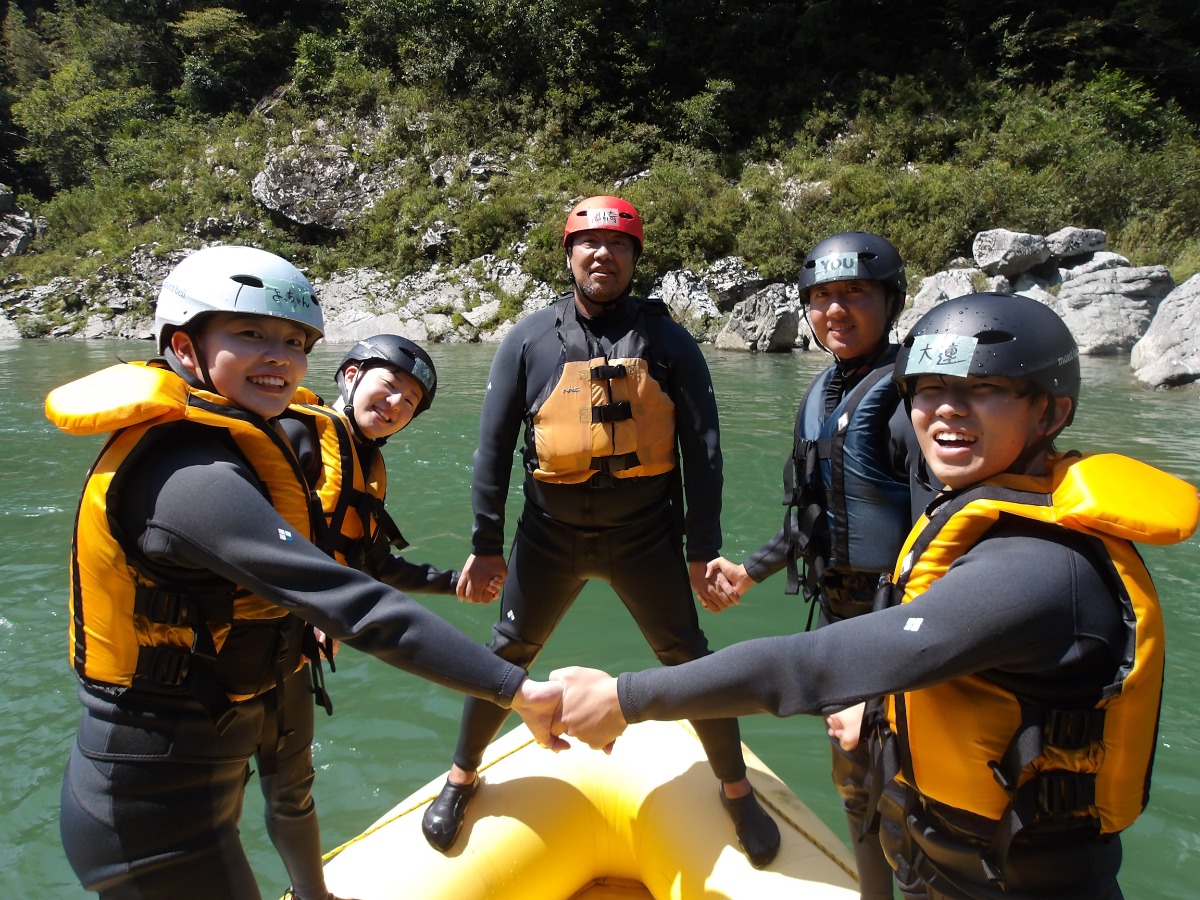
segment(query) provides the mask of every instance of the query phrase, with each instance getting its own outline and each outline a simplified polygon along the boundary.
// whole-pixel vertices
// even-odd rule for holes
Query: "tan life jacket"
[[[564,484],[582,483],[600,472],[619,478],[646,477],[670,472],[677,464],[674,402],[651,372],[648,317],[657,313],[647,308],[663,306],[641,300],[635,325],[614,347],[610,356],[593,355],[578,319],[573,296],[559,301],[558,332],[563,345],[557,379],[542,391],[529,414],[527,434],[532,434],[532,476],[541,481]]]

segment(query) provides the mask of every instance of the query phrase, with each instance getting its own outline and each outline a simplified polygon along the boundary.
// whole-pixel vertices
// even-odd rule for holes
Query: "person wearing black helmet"
[[[504,338],[493,361],[480,419],[480,442],[474,458],[472,553],[464,566],[457,594],[469,602],[490,602],[486,588],[496,577],[507,578],[491,646],[504,659],[531,665],[589,579],[608,582],[630,612],[661,664],[672,665],[708,654],[709,646],[698,619],[693,591],[709,606],[722,588],[705,580],[706,561],[719,551],[722,470],[717,409],[710,373],[695,338],[671,319],[663,303],[629,296],[644,238],[642,220],[634,206],[620,197],[598,196],[579,201],[568,214],[562,238],[573,288],[554,304],[519,321]],[[780,841],[778,826],[760,805],[747,778],[737,721],[730,719],[695,723],[737,840],[753,866],[764,867],[775,857]],[[502,727],[508,711],[489,703],[467,703],[448,781],[423,817],[422,830],[432,847],[446,853],[459,837],[468,804],[478,788],[477,771],[484,751]],[[506,564],[504,554],[504,516],[515,449],[524,428],[525,503]]]
[[[904,263],[897,249],[881,235],[865,232],[843,232],[822,240],[807,255],[799,277],[800,300],[816,342],[833,357],[833,363],[815,378],[804,395],[796,415],[792,451],[784,469],[786,515],[780,531],[739,565],[719,556],[710,565],[724,574],[739,596],[774,573],[787,568],[786,594],[802,593],[809,604],[809,628],[817,612],[817,627],[871,611],[878,578],[891,568],[904,537],[930,494],[913,483],[919,448],[891,375],[898,346],[890,340],[890,331],[903,306],[907,284]],[[859,875],[861,896],[870,900],[893,897],[893,872],[881,850],[877,833],[863,828],[870,793],[865,783],[870,759],[865,748],[846,750],[835,739],[831,747],[833,781],[846,812]]]
[[[260,897],[256,876],[242,847],[239,822],[252,765],[263,775],[300,765],[292,801],[301,837],[284,822],[271,823],[272,837],[287,857],[308,854],[308,865],[320,868],[320,848],[311,796],[311,765],[286,740],[294,695],[312,715],[311,694],[295,680],[303,658],[305,622],[389,664],[448,687],[516,706],[546,744],[561,687],[534,681],[399,591],[335,562],[312,542],[320,525],[294,451],[276,426],[307,372],[308,353],[323,331],[322,311],[308,279],[288,261],[257,248],[220,246],[200,249],[179,263],[164,280],[156,308],[157,360],[118,364],[54,389],[45,400],[46,415],[65,433],[89,435],[111,432],[86,480],[74,530],[70,563],[70,655],[83,711],[64,776],[59,820],[66,857],[85,888],[105,898],[240,900]],[[323,881],[305,888],[302,900],[330,900]]]
[[[598,747],[613,741],[628,722],[698,715],[823,714],[874,697],[865,730],[874,755],[876,785],[896,784],[877,799],[884,847],[906,897],[960,900],[1120,899],[1121,834],[1147,805],[1164,668],[1163,625],[1157,593],[1134,543],[1178,544],[1194,533],[1200,508],[1196,487],[1124,455],[1059,452],[1053,442],[1075,415],[1081,381],[1077,345],[1063,320],[1045,305],[1024,296],[982,293],[944,302],[920,319],[903,342],[894,370],[927,463],[944,487],[909,534],[892,573],[892,606],[811,632],[747,641],[680,667],[611,676],[578,668],[550,673],[566,683],[560,728]],[[848,711],[829,714],[829,731],[850,744],[857,739],[857,719]]]
[[[403,550],[408,544],[385,507],[387,473],[381,447],[430,407],[436,394],[437,376],[433,361],[422,347],[401,336],[381,333],[361,341],[345,354],[334,375],[339,395],[332,408],[323,406],[316,396],[301,396],[279,420],[321,505],[325,520],[314,541],[335,559],[406,593],[454,595],[459,572],[408,560],[392,550]],[[287,732],[279,758],[287,762],[260,776],[267,824],[293,884],[287,896],[298,900],[325,895],[317,819],[310,803],[312,778],[313,704],[308,691],[285,692]],[[311,692],[330,715],[334,705],[324,681],[321,658],[327,658],[332,669],[336,645],[315,628],[308,631],[308,669],[294,677],[311,680]],[[498,595],[498,581],[491,590]]]

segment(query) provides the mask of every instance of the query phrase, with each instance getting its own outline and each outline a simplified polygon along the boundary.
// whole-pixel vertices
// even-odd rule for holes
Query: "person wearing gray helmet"
[[[883,847],[905,896],[945,900],[1118,900],[1121,835],[1148,803],[1164,669],[1164,626],[1156,589],[1134,543],[1178,544],[1194,533],[1200,508],[1195,486],[1120,454],[1060,452],[1054,442],[1076,413],[1080,386],[1079,348],[1060,316],[1033,298],[981,292],[939,304],[912,327],[897,357],[895,373],[928,466],[944,487],[906,538],[892,574],[888,607],[810,632],[743,642],[675,668],[610,676],[583,668],[551,672],[566,683],[560,729],[595,746],[607,745],[631,722],[698,715],[827,714],[830,733],[851,746],[863,731],[873,750],[875,785],[895,784],[898,790],[878,793]],[[864,725],[860,705],[872,701]]]
[[[786,515],[780,531],[739,565],[719,556],[710,565],[723,573],[741,596],[754,585],[787,568],[786,594],[802,593],[809,606],[808,625],[816,618],[818,627],[871,611],[879,575],[890,570],[906,533],[930,496],[917,479],[915,462],[920,455],[913,431],[891,376],[898,346],[889,336],[904,304],[907,284],[904,263],[896,247],[879,234],[858,231],[838,233],[822,240],[808,253],[799,275],[799,297],[815,341],[833,357],[833,362],[812,381],[797,410],[791,453],[784,469]],[[870,760],[865,747],[846,750],[835,739],[831,745],[832,779],[845,809],[864,900],[890,900],[893,896],[893,877],[875,831],[865,827],[870,793],[866,783]]]
[[[446,686],[516,708],[545,743],[558,747],[548,731],[562,688],[534,681],[399,591],[338,563],[312,543],[319,524],[298,459],[277,425],[307,371],[308,353],[324,331],[321,308],[307,278],[287,260],[255,248],[226,246],[200,249],[175,266],[162,285],[155,317],[159,358],[146,363],[121,363],[57,388],[46,397],[46,414],[63,432],[110,435],[86,480],[75,527],[70,564],[70,652],[83,712],[62,785],[60,827],[67,859],[85,888],[108,898],[244,900],[261,896],[239,835],[239,818],[253,759],[262,773],[293,765],[294,745],[287,743],[289,694],[311,695],[295,680],[303,662],[305,622],[388,664]],[[316,834],[311,795],[294,801],[306,833]],[[271,835],[291,852],[294,835],[287,827]],[[320,865],[319,839],[306,849]],[[303,900],[328,900],[325,892]]]

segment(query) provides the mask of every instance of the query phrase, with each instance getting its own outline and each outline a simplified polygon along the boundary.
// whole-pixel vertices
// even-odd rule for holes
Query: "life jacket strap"
[[[632,418],[632,409],[629,401],[619,401],[609,404],[589,407],[591,424],[604,424],[625,421]],[[586,409],[583,414],[588,415]]]
[[[624,470],[640,465],[640,461],[635,451],[611,456],[591,457],[587,468],[596,470],[599,474],[608,475],[613,475]]]
[[[1104,730],[1105,709],[1059,710],[1022,704],[1022,723],[1009,745],[1001,761],[988,763],[996,781],[1009,797],[1010,801],[986,851],[982,855],[984,870],[990,882],[1003,886],[1003,869],[1013,839],[1022,831],[1038,823],[1060,826],[1077,822],[1096,801],[1096,773],[1041,770],[1023,784],[1019,784],[1020,777],[1048,746],[1071,750],[1079,750],[1100,739]]]
[[[611,380],[615,378],[622,378],[627,377],[627,367],[623,364],[616,365],[606,364],[593,367],[589,370],[589,375],[592,380]]]

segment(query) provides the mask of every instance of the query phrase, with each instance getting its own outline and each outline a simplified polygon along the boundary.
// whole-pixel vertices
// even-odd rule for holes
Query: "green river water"
[[[138,342],[0,342],[0,455],[4,470],[0,500],[0,674],[0,897],[84,898],[61,851],[57,825],[60,779],[79,715],[68,663],[66,566],[71,525],[85,473],[100,445],[100,438],[63,437],[45,420],[41,404],[48,389],[119,359],[145,359],[151,346]],[[461,708],[459,696],[347,650],[329,682],[337,714],[319,720],[315,754],[317,799],[326,849],[355,836],[404,796],[447,768]],[[1128,898],[1195,898],[1200,878],[1200,701],[1193,693],[1200,684],[1200,554],[1195,536],[1183,546],[1143,549],[1163,597],[1168,633],[1167,681],[1150,808],[1126,834],[1122,885]],[[412,545],[406,556],[448,567],[461,565],[468,551],[470,469],[481,399],[493,346],[433,346],[441,383],[433,409],[387,445],[390,508]],[[740,560],[773,534],[780,520],[780,475],[798,399],[810,379],[825,363],[824,354],[752,355],[708,350],[721,411],[726,480],[723,520],[726,556]],[[1109,450],[1131,454],[1200,485],[1200,391],[1148,392],[1134,382],[1126,359],[1087,359],[1080,414],[1060,444],[1089,451]],[[653,665],[654,659],[619,602],[606,587],[592,585],[569,614],[533,671],[542,676],[559,665],[578,663],[619,671]],[[759,716],[742,720],[744,741],[841,835],[845,825],[828,776],[828,749],[821,721],[802,717],[782,720]],[[780,575],[746,595],[741,606],[717,616],[700,612],[713,647],[756,636],[803,629],[806,610],[784,592]],[[287,880],[261,825],[261,801],[253,782],[248,791],[242,833],[266,898],[279,897]],[[433,596],[425,602],[481,641],[486,641],[495,611]],[[331,376],[345,346],[314,350],[307,385],[328,398],[334,394]]]

